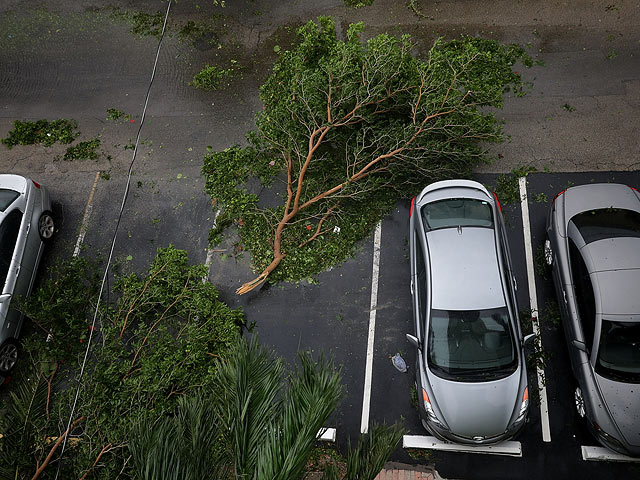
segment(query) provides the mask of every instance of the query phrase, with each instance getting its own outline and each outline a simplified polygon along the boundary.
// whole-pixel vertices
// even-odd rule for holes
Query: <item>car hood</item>
[[[596,380],[602,396],[610,415],[627,443],[636,447],[640,447],[640,401],[638,400],[640,395],[640,384],[624,383],[608,379],[596,374]]]
[[[479,382],[469,383],[446,380],[431,374],[429,378],[435,403],[452,433],[462,436],[469,437],[479,436],[490,437],[504,433],[507,429],[519,396],[520,378],[520,368],[515,373],[505,378],[488,382]]]

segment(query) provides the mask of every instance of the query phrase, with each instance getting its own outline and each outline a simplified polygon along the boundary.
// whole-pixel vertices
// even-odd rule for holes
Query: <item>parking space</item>
[[[545,234],[545,220],[550,203],[556,194],[570,185],[597,182],[617,182],[638,185],[640,173],[602,173],[531,174],[526,178],[532,259],[538,309],[531,314],[539,318],[545,360],[544,383],[548,404],[549,428],[544,441],[539,392],[532,386],[529,423],[517,440],[521,445],[522,458],[510,458],[491,454],[509,455],[511,453],[486,451],[487,455],[456,450],[450,446],[432,445],[423,437],[428,434],[420,424],[417,411],[411,404],[411,393],[415,372],[415,353],[405,340],[404,334],[413,330],[410,292],[407,236],[409,212],[408,204],[399,206],[383,223],[376,340],[371,409],[371,420],[393,422],[402,419],[410,434],[408,447],[429,449],[418,458],[420,462],[434,463],[439,473],[446,478],[465,478],[473,471],[472,478],[529,478],[540,475],[546,478],[566,478],[578,475],[582,478],[601,478],[603,474],[624,477],[640,472],[637,465],[601,450],[577,416],[573,403],[573,382],[564,335],[559,319],[551,278],[545,278],[541,255]],[[521,204],[503,204],[503,212],[508,228],[508,237],[516,274],[519,308],[527,316],[530,306]],[[390,357],[397,352],[401,353],[409,366],[409,373],[400,373],[392,365]],[[496,175],[480,175],[475,179],[488,186],[496,185]],[[529,365],[530,385],[535,385],[535,366]],[[406,451],[397,451],[398,460],[410,461]]]

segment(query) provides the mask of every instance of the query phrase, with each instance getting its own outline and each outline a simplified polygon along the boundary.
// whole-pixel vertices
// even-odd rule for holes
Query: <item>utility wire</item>
[[[128,170],[127,181],[119,213],[111,243],[108,259],[106,263],[102,280],[90,330],[86,348],[78,379],[76,391],[66,430],[67,434],[65,436],[61,451],[58,457],[58,462],[55,479],[57,480],[59,475],[63,456],[70,433],[70,429],[77,404],[79,396],[81,385],[89,354],[96,322],[98,316],[99,308],[105,285],[108,280],[108,274],[114,251],[116,240],[129,192],[133,168],[136,158],[142,128],[144,124],[151,89],[155,76],[160,50],[165,33],[172,0],[169,0],[160,37],[158,44],[154,63],[149,84],[146,92],[145,101],[130,164]]]

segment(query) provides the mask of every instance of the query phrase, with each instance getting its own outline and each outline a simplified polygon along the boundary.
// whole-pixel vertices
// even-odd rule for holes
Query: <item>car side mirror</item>
[[[572,342],[572,345],[579,350],[584,351],[582,352],[588,353],[588,349],[585,343],[574,339]]]
[[[0,303],[2,303],[11,299],[11,294],[7,294],[9,293],[0,295]]]
[[[420,342],[416,336],[410,334],[406,334],[406,338],[410,344],[414,346],[415,348],[420,349],[420,347],[421,349]]]
[[[535,340],[536,336],[535,332],[530,334],[526,335],[523,340],[524,347],[530,344]]]

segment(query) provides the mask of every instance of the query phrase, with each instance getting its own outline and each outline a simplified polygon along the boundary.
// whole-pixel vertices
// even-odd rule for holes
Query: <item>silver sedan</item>
[[[18,175],[0,174],[0,282],[2,289],[0,296],[0,375],[7,375],[16,364],[19,352],[17,339],[19,338],[24,316],[11,307],[12,298],[29,295],[33,286],[45,242],[52,238],[55,230],[49,194],[43,186],[34,181]]]
[[[586,419],[587,427],[601,444],[626,455],[640,456],[640,196],[634,188],[618,184],[589,184],[570,188],[558,194],[551,206],[547,221],[545,251],[547,262],[552,266],[553,278],[573,372],[577,382],[574,395],[578,414]]]
[[[406,335],[417,350],[416,382],[422,423],[436,437],[453,442],[471,444],[490,444],[511,438],[519,432],[526,422],[529,403],[527,374],[515,292],[516,288],[505,230],[498,200],[479,183],[466,180],[451,180],[430,184],[412,201],[410,223],[410,255],[415,335]]]

